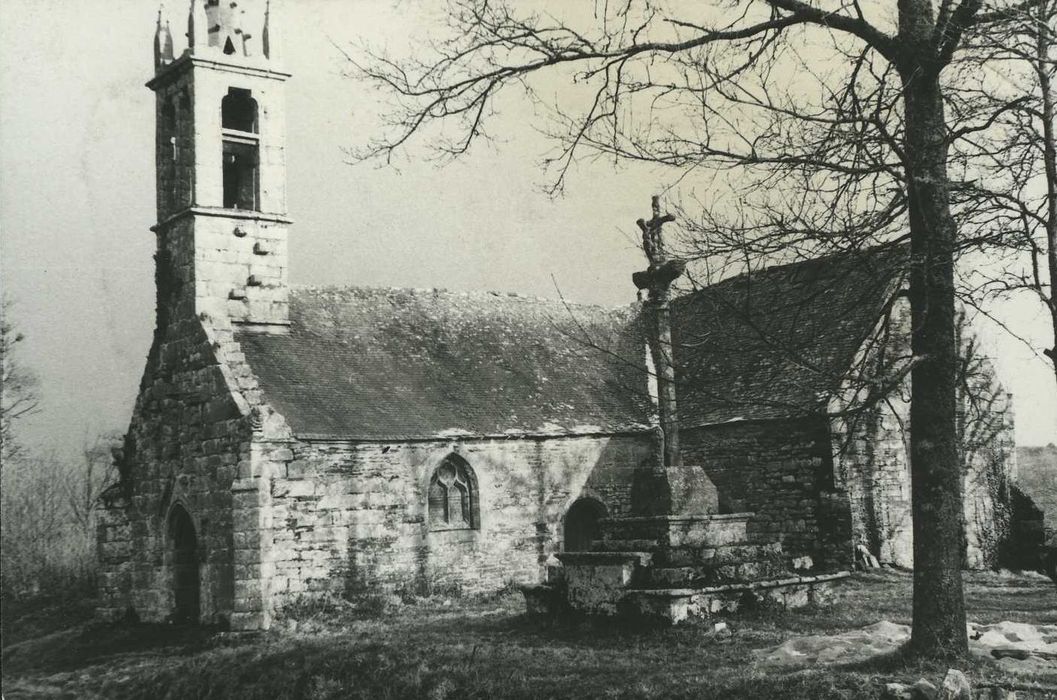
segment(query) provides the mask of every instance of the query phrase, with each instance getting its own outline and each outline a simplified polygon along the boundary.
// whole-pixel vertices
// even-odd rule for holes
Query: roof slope
[[[240,332],[237,337],[268,401],[283,414],[296,434],[364,439],[422,438],[443,435],[482,435],[610,432],[645,428],[649,418],[646,378],[641,369],[645,348],[634,310],[570,305],[525,297],[484,293],[467,294],[430,290],[344,288],[293,288],[291,292],[291,328],[288,336]]]
[[[673,339],[681,424],[687,427],[739,419],[787,418],[818,412],[852,365],[856,352],[868,337],[902,279],[906,258],[904,247],[864,251],[770,268],[728,279],[673,301]]]
[[[579,434],[646,429],[654,420],[648,393],[644,328],[636,308],[611,309],[501,294],[354,288],[293,288],[291,296],[291,329],[287,336],[242,331],[236,335],[268,401],[285,417],[297,435],[376,440],[466,435]],[[853,359],[885,309],[904,273],[906,250],[899,248],[801,262],[734,277],[674,300],[672,312],[680,414],[684,428],[741,419],[779,419],[818,413],[853,363]]]

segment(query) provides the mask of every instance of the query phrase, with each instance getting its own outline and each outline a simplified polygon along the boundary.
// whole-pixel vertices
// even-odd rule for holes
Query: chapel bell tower
[[[187,48],[175,57],[170,24],[159,15],[154,44],[154,77],[146,85],[156,93],[156,145],[157,223],[152,229],[158,236],[157,266],[159,326],[201,314],[270,331],[280,331],[288,324],[287,233],[285,166],[285,81],[290,77],[279,64],[272,3],[226,0],[191,0],[186,23]]]

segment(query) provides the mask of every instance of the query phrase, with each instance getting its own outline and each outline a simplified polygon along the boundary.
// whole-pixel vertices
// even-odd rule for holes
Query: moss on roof
[[[635,310],[573,305],[515,295],[400,289],[349,288],[294,288],[291,297],[291,328],[288,336],[243,332],[237,336],[268,400],[284,415],[296,434],[341,436],[362,439],[422,438],[445,435],[570,434],[640,430],[648,427],[648,397],[643,362],[645,350]]]
[[[298,435],[378,440],[439,437],[610,433],[647,430],[655,419],[648,391],[645,335],[639,307],[610,308],[496,293],[464,293],[430,290],[323,287],[292,289],[290,333],[284,336],[241,331],[237,336],[266,396]],[[685,428],[728,421],[790,418],[820,412],[898,288],[905,266],[906,250],[897,247],[785,265],[734,277],[673,300],[673,337],[681,421]]]
[[[819,412],[852,366],[855,356],[900,287],[906,263],[906,249],[898,246],[768,268],[730,278],[675,300],[673,304],[673,339],[681,422],[686,427],[741,419],[752,420],[795,417]]]

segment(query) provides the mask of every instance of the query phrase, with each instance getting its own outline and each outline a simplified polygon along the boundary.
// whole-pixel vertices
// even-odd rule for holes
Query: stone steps
[[[652,540],[663,546],[706,545],[717,546],[751,541],[746,524],[753,518],[753,513],[734,513],[691,517],[687,516],[646,516],[603,519],[600,523],[603,533],[603,541]]]
[[[653,550],[655,562],[659,565],[672,567],[695,566],[713,567],[747,562],[773,561],[782,559],[782,548],[780,543],[768,543],[734,542],[728,544],[716,546],[700,545],[696,546],[660,547]]]
[[[646,578],[651,587],[658,588],[689,586],[703,586],[725,584],[735,582],[747,582],[789,575],[789,570],[782,562],[744,561],[743,562],[714,566],[652,567],[648,570]]]
[[[567,610],[583,614],[624,615],[662,619],[674,624],[692,617],[702,617],[733,610],[745,600],[774,602],[788,608],[824,601],[831,584],[847,575],[802,577],[789,574],[793,562],[787,561],[780,542],[767,542],[751,525],[753,513],[633,516],[600,520],[602,538],[592,543],[592,551],[557,553],[561,566],[548,571],[549,586],[525,589],[526,602],[533,612]]]
[[[832,596],[833,587],[851,574],[846,571],[813,576],[798,576],[710,586],[679,588],[627,588],[620,603],[622,612],[638,617],[653,619],[668,624],[677,624],[692,619],[708,618],[720,614],[733,612],[745,604],[772,604],[791,609],[814,604],[825,604]]]
[[[658,549],[660,545],[659,541],[655,539],[605,539],[592,541],[592,551],[599,552],[644,551],[652,551]]]

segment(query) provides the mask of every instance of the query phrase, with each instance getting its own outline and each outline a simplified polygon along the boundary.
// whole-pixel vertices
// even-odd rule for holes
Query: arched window
[[[460,456],[452,454],[448,456],[435,470],[430,480],[428,494],[428,507],[429,525],[431,530],[446,530],[477,529],[479,525],[476,479],[471,468]]]
[[[250,90],[238,88],[229,88],[227,95],[223,97],[221,105],[222,117],[222,128],[251,133],[257,133],[257,115],[258,109],[257,102],[253,98]]]
[[[258,107],[249,90],[230,87],[228,93],[222,100],[221,109],[223,137],[223,205],[226,208],[259,211],[259,160]]]

